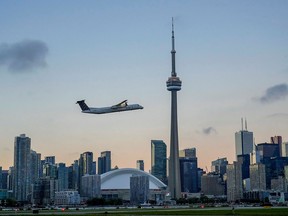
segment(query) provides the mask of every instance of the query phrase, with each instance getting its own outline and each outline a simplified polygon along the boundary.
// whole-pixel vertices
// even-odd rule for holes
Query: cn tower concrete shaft
[[[178,76],[177,78],[176,68],[175,53],[176,55],[175,46],[174,35],[174,31],[173,18],[172,20],[172,48],[171,52],[172,60],[172,70],[171,75],[166,83],[168,91],[171,91],[171,125],[170,144],[170,148],[169,169],[168,186],[172,199],[177,199],[181,197],[181,187],[180,174],[179,155],[178,132],[177,108],[177,91],[180,91],[182,83]]]
[[[177,112],[177,92],[172,90],[171,95],[171,124],[170,145],[170,154],[169,167],[169,171],[168,186],[171,194],[171,198],[177,198],[177,199],[181,197],[180,169],[179,160],[179,154],[178,133]]]

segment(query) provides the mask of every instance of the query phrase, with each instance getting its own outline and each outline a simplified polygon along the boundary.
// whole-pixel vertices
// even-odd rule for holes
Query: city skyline
[[[288,114],[286,110],[288,90],[287,81],[288,72],[287,57],[288,33],[287,16],[288,2],[280,1],[245,1],[241,2],[221,1],[184,1],[180,3],[172,1],[140,2],[123,1],[119,2],[88,2],[84,5],[73,1],[67,4],[54,1],[40,2],[29,1],[22,3],[0,2],[0,15],[1,34],[0,47],[0,99],[3,103],[0,113],[0,165],[5,169],[13,165],[13,141],[15,136],[24,133],[31,138],[31,145],[36,152],[40,152],[44,156],[55,155],[57,160],[69,165],[83,152],[90,151],[99,156],[101,151],[111,150],[113,159],[112,166],[127,167],[135,167],[135,162],[140,159],[144,159],[146,172],[150,169],[150,141],[157,138],[169,144],[170,128],[170,95],[163,83],[171,69],[170,51],[171,47],[171,16],[175,17],[175,29],[177,33],[177,69],[184,83],[183,91],[179,92],[178,109],[179,149],[196,148],[199,167],[209,166],[211,161],[221,157],[226,157],[230,164],[235,158],[235,132],[241,129],[240,118],[246,117],[249,124],[249,131],[253,132],[256,143],[269,142],[270,136],[281,135],[285,143],[288,139],[287,124]],[[112,114],[108,116],[85,116],[81,114],[75,102],[81,98],[99,106],[116,103],[123,99],[143,105],[144,109],[138,112]],[[16,56],[24,48],[32,62],[22,61]]]

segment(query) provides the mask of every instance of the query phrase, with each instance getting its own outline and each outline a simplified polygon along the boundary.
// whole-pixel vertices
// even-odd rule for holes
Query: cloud
[[[207,127],[209,128],[205,128],[201,131],[206,135],[209,135],[213,133],[217,133],[216,129],[212,127]]]
[[[44,42],[37,40],[24,40],[18,43],[10,44],[0,44],[0,66],[6,66],[10,71],[15,72],[20,72],[46,67],[47,63],[46,62],[46,58],[48,51],[48,47]]]
[[[288,95],[288,85],[284,83],[283,84],[279,84],[271,87],[267,89],[264,95],[258,99],[261,103],[271,103],[276,101],[285,99]]]

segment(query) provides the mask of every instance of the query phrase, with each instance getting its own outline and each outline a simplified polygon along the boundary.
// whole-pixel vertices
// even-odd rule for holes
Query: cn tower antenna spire
[[[176,68],[176,64],[175,55],[176,57],[175,53],[176,55],[175,45],[174,30],[174,20],[172,16],[172,48],[171,52],[172,64],[172,71],[171,73],[172,77],[177,77]]]

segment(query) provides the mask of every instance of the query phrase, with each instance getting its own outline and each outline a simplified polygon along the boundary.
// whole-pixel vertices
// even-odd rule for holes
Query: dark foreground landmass
[[[60,215],[66,215],[83,216],[87,215],[91,216],[96,215],[115,215],[119,216],[134,215],[276,215],[274,216],[283,215],[288,215],[288,207],[279,207],[277,208],[241,208],[237,209],[227,208],[200,209],[191,209],[187,208],[183,209],[174,208],[168,209],[159,208],[141,209],[98,209],[64,210],[39,210],[39,212],[27,211],[0,211],[0,216],[9,215],[39,215],[43,216]]]

